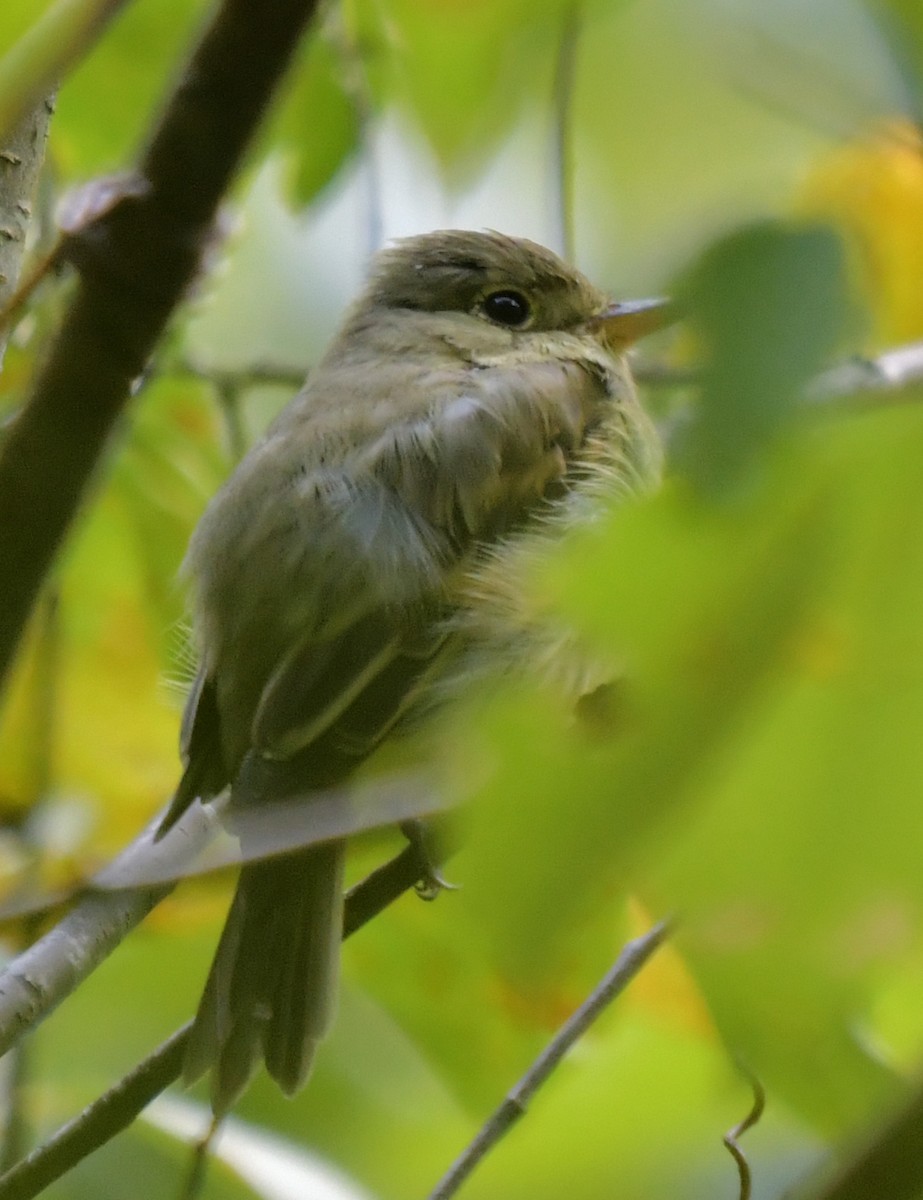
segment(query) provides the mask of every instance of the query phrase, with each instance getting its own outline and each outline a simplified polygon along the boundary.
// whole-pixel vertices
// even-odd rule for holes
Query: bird
[[[402,737],[479,676],[542,660],[577,695],[597,682],[569,651],[568,636],[525,619],[517,591],[528,565],[616,497],[652,487],[661,469],[658,437],[638,398],[624,352],[635,339],[673,319],[665,300],[618,303],[551,251],[531,241],[491,231],[440,230],[400,240],[376,254],[363,289],[304,385],[209,503],[192,537],[185,561],[199,668],[181,723],[183,775],[158,832],[165,834],[189,807],[230,790],[229,813],[251,811],[294,790],[307,795],[343,786],[383,742]],[[223,1113],[237,1100],[261,1062],[286,1094],[304,1085],[334,1012],[342,921],[345,842],[339,838],[243,867],[187,1043],[184,1073],[188,1082],[210,1070],[213,1109]]]

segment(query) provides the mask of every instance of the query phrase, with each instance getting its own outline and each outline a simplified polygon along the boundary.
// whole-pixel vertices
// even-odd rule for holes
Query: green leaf
[[[923,504],[919,457],[923,449],[923,416],[918,407],[853,420],[837,428],[825,427],[810,439],[811,456],[780,485],[789,489],[824,488],[832,503],[826,587],[802,633],[779,664],[776,695],[703,786],[695,818],[675,841],[665,843],[653,869],[660,893],[687,915],[683,942],[727,1036],[765,1081],[826,1131],[845,1128],[874,1113],[895,1093],[886,1041],[874,1030],[872,996],[880,979],[920,965],[919,926],[923,897],[917,853],[920,831],[918,788],[923,766],[919,729],[923,718],[923,660],[918,617],[923,578],[919,517]]]
[[[280,113],[267,132],[270,140],[278,142],[290,161],[291,167],[287,175],[293,203],[300,207],[308,204],[336,175],[359,146],[360,121],[356,97],[349,92],[343,77],[351,70],[360,74],[363,66],[357,61],[351,64],[344,61],[344,37],[336,39],[331,29],[323,26],[307,39],[300,61],[295,66],[292,82],[284,98]],[[360,77],[354,86],[360,89],[363,85]]]
[[[83,63],[69,76],[59,92],[56,117],[52,127],[52,148],[65,178],[83,177],[123,167],[132,160],[149,133],[151,122],[165,98],[172,79],[181,68],[196,29],[208,7],[204,0],[158,0],[157,4],[139,3],[131,5]]]
[[[904,78],[908,93],[915,105],[918,116],[920,103],[923,99],[923,11],[916,0],[874,0],[871,8],[879,10],[884,31],[889,36],[889,42],[897,64],[904,67]]]
[[[703,386],[690,427],[684,432],[675,455],[679,466],[702,489],[714,491],[737,481],[795,412],[803,385],[825,364],[844,334],[848,309],[844,250],[836,233],[823,226],[792,228],[770,222],[739,230],[711,246],[680,289],[680,303],[687,306],[692,329],[698,335],[705,358]]]
[[[383,100],[396,99],[420,125],[439,162],[452,181],[460,181],[484,164],[492,149],[513,126],[528,102],[550,103],[552,73],[566,0],[492,0],[469,0],[464,4],[435,0],[387,0],[382,6],[381,35],[388,52],[372,57],[371,74],[376,93]]]
[[[710,511],[691,504],[682,488],[673,488],[645,506],[619,512],[606,524],[580,537],[550,569],[541,603],[553,612],[564,608],[576,617],[600,659],[618,661],[626,678],[615,685],[609,729],[599,738],[573,725],[561,703],[523,691],[494,700],[477,723],[474,745],[464,745],[467,778],[478,777],[470,763],[490,764],[490,782],[479,795],[471,836],[479,886],[471,892],[487,928],[503,938],[503,952],[526,971],[554,971],[578,913],[590,912],[613,883],[627,884],[626,871],[644,839],[695,797],[700,771],[733,744],[740,723],[770,688],[777,661],[804,622],[821,577],[829,519],[813,495],[788,495],[784,504],[739,511]]]
[[[790,428],[744,496],[719,506],[701,503],[680,485],[578,537],[538,584],[537,611],[569,612],[601,658],[620,665],[608,729],[576,730],[559,701],[522,688],[487,703],[468,727],[455,723],[459,777],[476,796],[462,899],[497,962],[524,988],[561,976],[573,951],[573,933],[631,887],[653,912],[680,915],[680,941],[728,1044],[768,1086],[825,1135],[850,1128],[896,1097],[897,1084],[873,1025],[875,982],[919,961],[923,887],[918,867],[923,661],[918,608],[923,590],[923,474],[923,414],[917,407]]]
[[[56,89],[60,80],[73,65],[93,44],[109,21],[123,4],[125,0],[56,0],[29,28],[23,28],[23,18],[27,13],[34,17],[34,7],[23,5],[11,0],[0,19],[0,46],[5,46],[9,37],[20,35],[0,61],[0,143],[4,142],[10,128],[35,104]]]

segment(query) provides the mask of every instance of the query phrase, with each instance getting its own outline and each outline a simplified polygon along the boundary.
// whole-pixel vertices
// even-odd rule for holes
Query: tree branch
[[[13,960],[0,975],[0,1055],[5,1053],[30,1029],[50,1014],[105,958],[175,885],[171,883],[137,890],[88,891],[50,931]],[[196,806],[184,817],[181,835],[157,845],[159,857],[175,859],[174,877],[180,877],[182,863],[194,857],[213,834],[218,817],[215,811]],[[151,855],[151,826],[124,851],[109,868],[132,876],[134,863],[146,861]]]
[[[166,837],[155,840],[157,820],[82,887],[56,895],[24,893],[10,898],[0,909],[3,919],[35,917],[72,900],[75,905],[49,932],[10,962],[0,974],[0,1056],[50,1013],[103,961],[162,898],[183,878],[256,859],[266,859],[337,837],[348,837],[365,830],[427,818],[438,840],[437,852],[454,843],[451,827],[437,817],[445,806],[415,777],[397,776],[364,788],[358,787],[347,797],[338,791],[261,806],[258,811],[235,814],[236,835],[217,845],[213,837],[222,824],[223,804],[193,805]],[[248,855],[240,855],[238,837],[246,834]]]
[[[22,264],[36,184],[43,160],[49,122],[53,107],[52,99],[45,99],[23,117],[0,147],[0,312],[14,292]],[[0,329],[0,367],[3,360],[8,331]]]
[[[863,403],[876,402],[880,399],[893,400],[894,394],[923,383],[923,342],[916,342],[890,349],[873,358],[857,357],[825,371],[813,381],[808,390],[809,399],[822,404],[856,398]]]
[[[915,342],[891,348],[874,357],[855,356],[824,371],[807,385],[806,401],[819,406],[892,403],[901,398],[900,393],[923,383],[923,342]],[[635,379],[646,386],[661,388],[692,387],[701,383],[701,370],[695,366],[676,367],[640,358],[631,365]]]
[[[568,1020],[522,1078],[508,1094],[429,1196],[429,1200],[448,1200],[487,1154],[525,1113],[533,1096],[545,1082],[567,1052],[609,1005],[630,983],[669,934],[669,922],[660,922],[645,934],[626,944],[612,968],[587,999]]]
[[[80,1115],[57,1131],[51,1138],[0,1178],[0,1200],[30,1200],[82,1160],[132,1123],[144,1108],[180,1075],[187,1038],[192,1024],[191,1020],[178,1030],[115,1086],[87,1107]],[[428,864],[423,864],[413,845],[408,845],[401,853],[370,875],[347,894],[343,936],[349,937],[415,884]]]
[[[35,597],[131,388],[193,276],[220,199],[238,165],[305,26],[316,8],[316,0],[224,0],[211,26],[204,33],[137,168],[137,179],[111,207],[70,239],[68,257],[81,271],[79,287],[29,403],[11,427],[0,454],[0,561],[4,566],[4,602],[0,609],[0,680],[5,676]]]

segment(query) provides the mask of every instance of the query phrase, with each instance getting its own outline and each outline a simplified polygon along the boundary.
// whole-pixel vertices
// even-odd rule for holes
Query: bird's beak
[[[615,302],[588,321],[587,328],[604,341],[615,351],[625,350],[639,339],[668,326],[678,319],[677,307],[674,302],[664,298],[655,298],[636,301]]]

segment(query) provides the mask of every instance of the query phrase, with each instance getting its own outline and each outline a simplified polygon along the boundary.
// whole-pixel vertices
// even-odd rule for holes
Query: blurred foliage
[[[883,20],[883,25],[895,55],[905,68],[910,89],[918,102],[923,95],[923,13],[914,0],[874,0],[874,8],[878,10]]]
[[[903,118],[875,128],[872,132],[830,152],[812,173],[801,195],[801,206],[806,213],[819,213],[836,220],[849,245],[856,282],[868,298],[872,323],[867,344],[873,348],[923,337],[923,319],[917,282],[923,272],[923,140],[919,128]]]
[[[409,110],[433,146],[443,167],[460,170],[476,168],[515,123],[527,103],[548,100],[549,74],[563,15],[572,0],[510,0],[502,5],[480,0],[464,4],[435,2],[419,4],[412,0],[387,0],[379,9],[385,31],[390,34],[390,54],[371,58],[379,89]],[[433,53],[442,44],[443,53]]]
[[[260,1077],[239,1106],[244,1120],[329,1159],[375,1196],[423,1194],[631,936],[660,914],[678,914],[677,937],[565,1063],[522,1123],[467,1185],[470,1196],[733,1196],[736,1172],[719,1141],[751,1104],[736,1058],[762,1079],[770,1102],[765,1120],[745,1138],[759,1197],[774,1197],[878,1120],[923,1060],[923,874],[920,870],[923,691],[923,392],[864,411],[800,404],[802,384],[831,358],[923,336],[923,150],[914,111],[897,99],[920,94],[923,24],[914,0],[761,5],[755,1],[585,0],[580,17],[571,131],[580,262],[595,279],[681,294],[691,330],[674,352],[701,365],[701,386],[656,399],[670,418],[671,469],[661,494],[613,513],[571,541],[532,581],[533,611],[574,622],[587,646],[621,666],[608,725],[576,728],[558,696],[530,682],[467,698],[432,733],[444,785],[466,800],[467,843],[449,870],[462,889],[429,906],[408,895],[347,945],[341,1016],[306,1092],[288,1102]],[[87,872],[129,838],[168,796],[177,773],[176,736],[182,691],[192,669],[178,568],[202,506],[285,393],[247,378],[247,364],[307,367],[352,289],[368,228],[466,223],[549,237],[558,186],[549,176],[552,84],[568,0],[346,0],[327,6],[249,160],[224,244],[136,397],[36,614],[0,719],[1,872],[54,885]],[[97,1096],[193,1011],[231,882],[185,885],[45,1024],[29,1046],[23,1108],[38,1138]],[[89,175],[124,168],[146,136],[207,5],[189,0],[134,0],[62,85],[40,211]],[[141,1124],[47,1193],[58,1198],[117,1195],[143,1172],[145,1195],[174,1195],[186,1155],[174,1137]],[[18,406],[67,284],[50,280],[16,330],[0,385],[4,413]],[[52,6],[9,0],[0,9],[0,54]],[[362,840],[351,869],[358,877],[398,841]],[[226,1166],[211,1175],[208,1197],[251,1194]],[[368,194],[387,204],[369,220]]]
[[[699,354],[705,364],[698,401],[693,417],[673,448],[675,465],[703,491],[717,491],[738,484],[777,433],[789,423],[808,382],[844,343],[849,309],[841,243],[829,226],[788,230],[768,224],[745,229],[713,245],[678,289],[679,304],[687,310],[689,326],[699,342]]]
[[[331,16],[306,43],[301,68],[295,73],[271,132],[286,149],[287,155],[295,164],[292,181],[293,198],[299,205],[307,203],[337,175],[348,158],[358,151],[361,126],[361,100],[366,86],[361,58],[343,28],[334,23],[340,11],[332,7]],[[324,137],[314,137],[318,112],[324,113]]]

